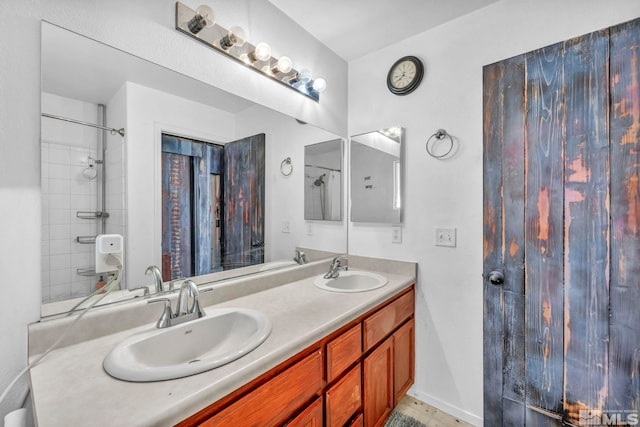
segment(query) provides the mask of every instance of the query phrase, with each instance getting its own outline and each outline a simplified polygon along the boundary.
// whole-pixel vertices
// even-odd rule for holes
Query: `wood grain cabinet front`
[[[393,337],[390,337],[364,359],[363,379],[364,409],[364,419],[365,427],[373,427],[382,426],[394,407],[394,386],[393,382],[394,368]]]
[[[350,366],[359,359],[362,353],[362,328],[360,322],[346,332],[329,342],[326,349],[327,365],[327,382],[331,382],[335,379]]]
[[[290,427],[323,427],[323,401],[322,397],[320,397],[306,408],[305,410],[292,420],[285,426]]]
[[[283,424],[310,399],[321,391],[323,386],[322,371],[322,364],[323,360],[321,351],[316,351],[310,355],[229,406],[200,425],[210,427],[229,427],[248,426],[262,427],[279,426]]]
[[[360,409],[362,401],[361,398],[361,373],[360,364],[358,364],[326,392],[326,409],[325,413],[326,427],[341,427]]]

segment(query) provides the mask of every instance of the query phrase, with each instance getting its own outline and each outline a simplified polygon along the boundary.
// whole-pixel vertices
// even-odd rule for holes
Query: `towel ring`
[[[442,129],[438,129],[434,134],[429,137],[426,144],[426,150],[429,155],[434,158],[439,159],[444,157],[451,153],[453,148],[454,144],[453,140],[450,134],[448,134],[446,130]],[[447,137],[449,138],[450,144],[449,148],[444,154],[440,155],[435,155],[431,150],[430,145],[432,141],[440,141]]]
[[[287,157],[281,162],[280,169],[283,176],[289,176],[291,175],[293,171],[293,167],[292,162],[290,157]]]

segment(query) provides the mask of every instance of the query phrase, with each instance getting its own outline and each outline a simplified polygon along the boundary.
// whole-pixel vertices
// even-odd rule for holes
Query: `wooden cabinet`
[[[361,376],[360,363],[352,369],[340,380],[326,391],[326,403],[325,418],[327,427],[341,427],[361,408]]]
[[[364,380],[363,384],[364,402],[364,419],[365,427],[382,426],[394,407],[394,389],[393,380],[394,372],[393,349],[393,338],[390,337],[364,359]]]
[[[326,349],[327,365],[327,381],[330,382],[336,378],[351,365],[360,358],[362,351],[362,328],[360,322],[349,330],[338,337],[329,342]]]
[[[414,342],[415,330],[415,323],[413,318],[395,332],[393,336],[394,344],[394,387],[395,403],[397,404],[401,398],[405,395],[413,383],[415,378],[414,373],[415,366],[414,362],[415,346]]]
[[[285,425],[289,427],[331,427],[335,426],[368,427],[383,425],[392,410],[414,381],[414,290],[412,285],[408,290],[366,313],[255,380],[178,424],[178,426],[209,426],[224,427],[249,426],[264,427]]]
[[[264,427],[281,425],[290,418],[293,414],[322,389],[323,382],[322,375],[322,351],[316,351],[313,353],[272,379],[210,418],[200,425],[206,426],[225,427],[249,426]]]
[[[301,413],[296,417],[289,423],[288,422],[287,427],[323,427],[323,412],[322,397],[320,397],[310,405]]]

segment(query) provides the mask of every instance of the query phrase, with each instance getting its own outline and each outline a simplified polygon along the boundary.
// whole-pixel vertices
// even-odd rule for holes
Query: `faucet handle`
[[[147,304],[157,303],[161,302],[164,303],[164,309],[162,314],[156,325],[157,325],[157,328],[164,328],[170,326],[171,321],[174,317],[171,307],[171,300],[168,298],[160,298],[147,301]]]

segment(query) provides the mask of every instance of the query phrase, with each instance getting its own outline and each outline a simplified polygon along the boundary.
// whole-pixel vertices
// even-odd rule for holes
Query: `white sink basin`
[[[254,310],[237,308],[209,309],[205,317],[167,328],[150,330],[135,334],[118,344],[106,357],[103,363],[104,370],[112,376],[124,380],[138,382],[158,381],[179,378],[207,371],[233,361],[245,355],[260,345],[267,338],[271,331],[271,322],[264,314]]]
[[[357,271],[349,270],[347,271],[341,271],[338,277],[333,279],[326,279],[322,276],[317,277],[314,281],[315,286],[325,290],[337,292],[362,292],[380,288],[386,285],[388,281],[386,278],[378,274],[365,271]]]

